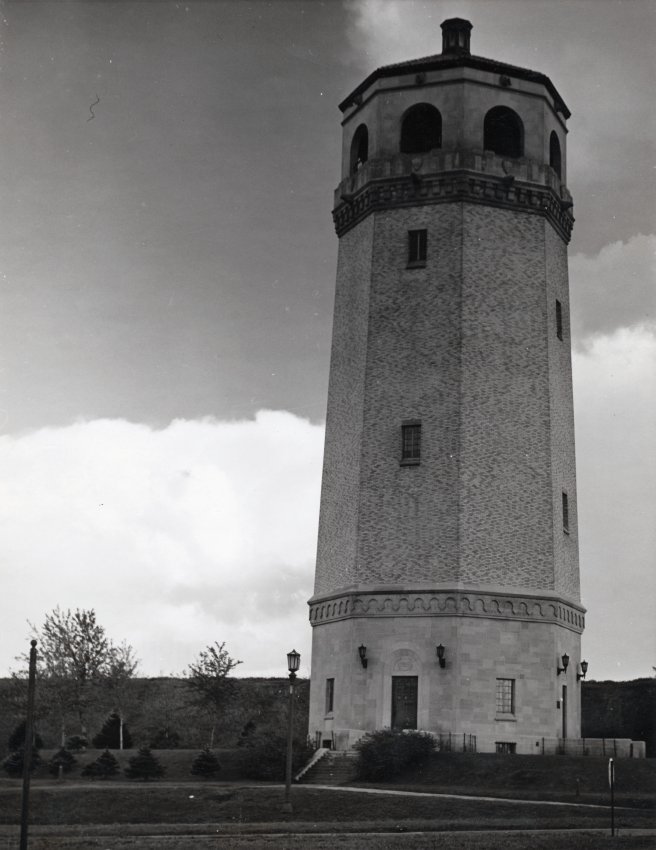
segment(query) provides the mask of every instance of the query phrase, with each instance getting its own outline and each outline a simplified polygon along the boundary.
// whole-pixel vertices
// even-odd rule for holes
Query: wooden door
[[[417,729],[417,710],[418,676],[393,676],[392,681],[392,726],[393,730],[412,729]]]

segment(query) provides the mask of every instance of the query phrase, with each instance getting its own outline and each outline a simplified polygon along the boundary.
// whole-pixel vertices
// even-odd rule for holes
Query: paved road
[[[34,827],[30,834],[29,850],[206,850],[210,848],[237,850],[337,850],[448,850],[554,850],[599,850],[607,846],[613,850],[652,850],[656,845],[656,829],[623,831],[621,835],[611,838],[608,830],[525,830],[467,831],[433,833],[429,832],[325,833],[290,832],[285,834],[270,832],[233,834],[199,833],[172,836],[159,833],[131,835],[122,830],[123,834],[102,833],[98,827],[93,834],[83,834],[72,828],[56,835]],[[0,850],[14,850],[18,845],[18,833],[11,837],[6,835],[0,838]]]

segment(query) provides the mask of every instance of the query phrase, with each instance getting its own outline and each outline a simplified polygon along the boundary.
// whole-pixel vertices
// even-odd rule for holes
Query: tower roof
[[[545,74],[488,58],[469,54],[469,34],[472,27],[471,22],[458,18],[445,20],[441,26],[443,31],[443,53],[379,67],[373,72],[348,95],[338,106],[343,113],[377,80],[406,73],[421,73],[458,67],[466,67],[514,77],[531,82],[542,83],[553,97],[556,110],[562,113],[566,120],[572,114],[551,81]],[[449,42],[449,33],[464,33],[464,42]]]

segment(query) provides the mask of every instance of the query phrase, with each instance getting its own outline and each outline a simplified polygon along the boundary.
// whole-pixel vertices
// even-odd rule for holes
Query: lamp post
[[[300,655],[295,649],[287,654],[287,659],[289,674],[289,702],[288,725],[285,796],[283,807],[283,811],[290,813],[292,812],[292,808],[290,796],[291,788],[292,762],[293,745],[294,689],[294,685],[300,662]]]

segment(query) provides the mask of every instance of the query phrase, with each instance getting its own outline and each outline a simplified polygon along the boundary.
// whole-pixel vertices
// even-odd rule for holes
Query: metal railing
[[[476,735],[464,733],[432,733],[436,741],[438,751],[445,752],[465,752],[475,753],[477,750],[477,739]]]

